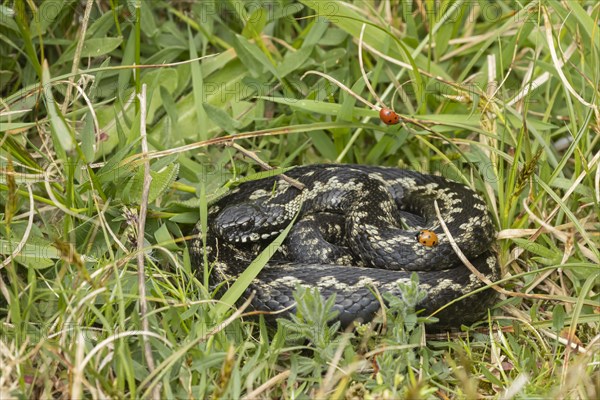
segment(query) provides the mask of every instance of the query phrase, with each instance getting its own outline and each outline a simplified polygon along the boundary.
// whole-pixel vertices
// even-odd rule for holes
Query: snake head
[[[226,207],[215,218],[213,226],[218,236],[230,242],[255,242],[259,240],[263,237],[263,227],[268,219],[268,215],[259,207],[254,204],[238,204]]]

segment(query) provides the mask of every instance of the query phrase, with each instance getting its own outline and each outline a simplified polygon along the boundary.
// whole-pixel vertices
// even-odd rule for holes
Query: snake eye
[[[237,218],[234,225],[236,230],[242,231],[243,232],[247,232],[251,230],[255,225],[255,219],[251,216],[247,214],[243,215],[242,215]]]
[[[250,229],[253,225],[251,220],[247,220],[243,222],[238,226],[240,227],[238,228],[242,228],[240,229],[246,230]]]

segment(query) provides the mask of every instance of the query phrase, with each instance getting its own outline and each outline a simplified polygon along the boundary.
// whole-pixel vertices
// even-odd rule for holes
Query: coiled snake
[[[257,310],[276,311],[294,304],[293,292],[299,284],[319,288],[322,296],[336,295],[334,308],[339,311],[338,318],[344,326],[355,320],[370,321],[381,306],[372,289],[401,296],[398,282],[409,282],[412,271],[418,271],[420,287],[427,291],[427,296],[417,307],[431,313],[450,301],[485,285],[465,267],[453,250],[439,222],[434,205],[436,200],[442,217],[452,236],[464,254],[482,274],[492,280],[497,279],[499,271],[496,255],[491,249],[496,234],[484,200],[470,188],[442,177],[393,168],[370,166],[325,164],[299,167],[287,171],[286,175],[306,185],[303,191],[292,186],[279,175],[243,183],[216,201],[208,210],[208,231],[205,249],[202,244],[200,223],[196,226],[197,237],[191,246],[195,265],[202,266],[204,251],[212,268],[211,283],[233,281],[272,240],[296,219],[285,241],[246,291],[245,296],[256,291],[252,305]],[[439,326],[447,327],[474,322],[485,313],[493,297],[490,291],[479,291],[435,315],[440,319]],[[418,232],[424,229],[434,232],[440,242],[435,246],[422,245],[418,239]]]

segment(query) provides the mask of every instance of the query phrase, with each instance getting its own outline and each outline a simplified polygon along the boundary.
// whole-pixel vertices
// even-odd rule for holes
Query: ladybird
[[[422,230],[417,234],[417,239],[421,244],[425,246],[430,247],[436,246],[439,242],[438,238],[435,232],[434,232],[430,230]]]
[[[382,107],[379,113],[379,116],[382,122],[383,122],[387,125],[394,125],[399,123],[400,119],[399,115],[392,110],[384,107],[383,109]]]

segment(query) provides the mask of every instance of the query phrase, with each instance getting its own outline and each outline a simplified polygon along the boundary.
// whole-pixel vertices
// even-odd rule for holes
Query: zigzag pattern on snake
[[[401,296],[398,282],[408,282],[413,271],[418,273],[420,287],[427,291],[427,297],[417,306],[429,314],[451,301],[485,285],[465,267],[453,250],[438,220],[434,205],[436,200],[442,217],[452,236],[464,254],[484,276],[493,281],[498,278],[499,270],[497,259],[491,247],[495,239],[495,231],[484,201],[476,192],[465,186],[442,177],[388,167],[325,164],[292,168],[285,174],[306,186],[302,191],[292,186],[278,175],[241,184],[211,205],[208,212],[208,231],[205,249],[202,245],[200,223],[196,227],[197,238],[192,245],[194,261],[201,271],[205,252],[212,269],[211,283],[232,282],[254,259],[296,217],[294,224],[283,244],[246,291],[245,296],[256,290],[251,307],[265,311],[277,311],[294,304],[293,293],[298,284],[318,288],[324,297],[336,294],[335,307],[339,312],[338,318],[344,326],[355,320],[370,321],[381,306],[372,289]],[[493,299],[491,291],[482,291],[454,304],[437,315],[440,328],[472,323],[482,317]],[[418,232],[425,229],[435,232],[440,242],[437,246],[427,247],[417,240]]]

